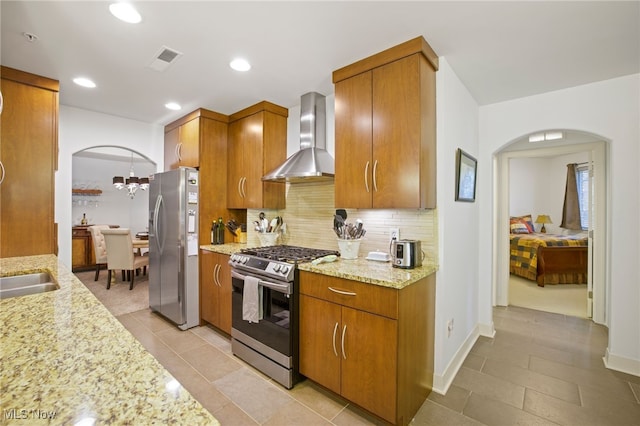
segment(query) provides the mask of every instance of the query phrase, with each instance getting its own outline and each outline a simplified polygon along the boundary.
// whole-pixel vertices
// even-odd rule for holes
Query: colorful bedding
[[[586,236],[582,235],[562,235],[533,233],[531,234],[510,234],[510,273],[535,281],[537,278],[538,248],[541,246],[546,247],[569,246],[588,246],[588,240]],[[583,282],[587,277],[567,276],[562,277],[560,273],[555,277],[549,277],[549,283]]]

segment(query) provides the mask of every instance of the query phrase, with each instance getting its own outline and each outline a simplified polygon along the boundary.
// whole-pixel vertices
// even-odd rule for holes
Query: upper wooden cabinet
[[[164,152],[165,162],[165,170],[175,169],[182,166],[187,167],[199,167],[199,118],[195,118],[171,130],[165,134],[165,148]]]
[[[58,141],[58,97],[59,85],[57,81],[2,66],[0,88],[4,101],[0,123],[1,133],[0,156],[0,215],[1,219],[0,240],[0,257],[7,257],[57,253],[57,226],[54,213],[55,187],[54,174],[57,169]]]
[[[227,218],[226,200],[227,150],[228,116],[204,109],[199,109],[165,126],[165,170],[173,169],[181,166],[198,168],[199,172],[200,193],[199,210],[199,244],[210,244],[210,223],[220,217]],[[175,161],[175,154],[181,154],[182,161]]]
[[[281,164],[286,160],[286,143],[288,110],[284,108],[268,102],[264,101],[253,106],[229,116],[228,153],[227,206],[232,209],[263,208],[279,209],[285,207],[285,184],[271,182],[264,182],[260,179],[267,173]]]
[[[191,167],[198,168],[200,165],[201,144],[206,137],[205,130],[204,119],[209,119],[224,123],[228,123],[228,116],[201,108],[165,126],[164,159],[165,163],[164,170],[171,170],[180,167]]]
[[[436,110],[435,73],[438,67],[438,58],[424,39],[419,37],[333,72],[335,86],[335,171],[335,207],[354,208],[434,208],[436,204]]]

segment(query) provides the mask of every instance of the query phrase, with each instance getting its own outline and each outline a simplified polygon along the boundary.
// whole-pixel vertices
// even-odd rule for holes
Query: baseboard
[[[445,395],[447,391],[470,351],[480,335],[480,326],[478,324],[471,332],[460,347],[447,367],[443,375],[438,375],[434,374],[432,390],[438,394]]]
[[[628,374],[640,377],[640,360],[633,359],[612,355],[607,347],[605,355],[603,359],[605,367],[609,369],[619,371]]]
[[[493,321],[489,324],[479,324],[479,334],[482,336],[490,338],[494,338],[496,333]]]

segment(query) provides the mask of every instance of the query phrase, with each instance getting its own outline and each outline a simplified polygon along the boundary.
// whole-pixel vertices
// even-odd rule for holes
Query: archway
[[[144,155],[125,147],[101,145],[87,148],[72,154],[72,196],[71,209],[72,227],[80,226],[84,217],[87,225],[96,224],[106,224],[129,228],[135,233],[147,230],[148,224],[148,191],[137,190],[132,198],[128,195],[127,189],[119,190],[112,185],[112,180],[114,176],[128,177],[131,169],[139,177],[147,177],[156,172],[156,164]],[[75,245],[72,241],[72,258],[75,258],[73,251]]]
[[[530,144],[527,134],[504,145],[494,156],[494,187],[496,191],[496,200],[494,216],[493,291],[493,305],[507,305],[509,301],[508,287],[509,277],[509,230],[503,223],[508,223],[510,211],[509,161],[514,158],[547,157],[577,153],[584,153],[593,167],[593,189],[595,210],[591,216],[593,220],[590,226],[589,237],[589,247],[590,260],[588,294],[593,296],[593,320],[598,323],[606,323],[607,314],[606,309],[606,255],[608,243],[606,214],[608,209],[608,201],[606,193],[606,183],[608,179],[607,158],[607,140],[601,136],[581,131],[571,130],[561,130],[565,137],[561,140]]]

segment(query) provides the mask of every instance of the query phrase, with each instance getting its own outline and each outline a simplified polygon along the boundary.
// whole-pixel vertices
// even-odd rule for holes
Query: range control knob
[[[273,269],[274,269],[275,272],[279,272],[281,268],[281,265],[277,264],[276,264]]]
[[[290,268],[288,266],[284,266],[281,268],[281,272],[284,276],[285,275],[289,272]]]

